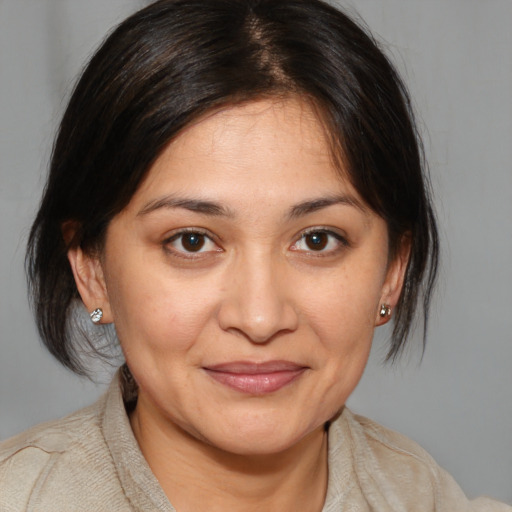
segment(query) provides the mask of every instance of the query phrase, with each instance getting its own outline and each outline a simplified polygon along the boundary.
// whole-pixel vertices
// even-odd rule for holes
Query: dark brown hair
[[[68,326],[74,300],[79,297],[66,255],[69,247],[62,238],[62,224],[71,220],[78,228],[70,245],[80,245],[87,250],[100,249],[109,221],[126,206],[150,167],[166,145],[190,122],[215,108],[272,95],[299,94],[316,105],[338,152],[342,154],[350,180],[368,205],[388,223],[391,250],[398,248],[405,234],[411,238],[411,255],[406,274],[405,283],[394,317],[394,327],[388,358],[394,359],[401,352],[411,328],[419,298],[423,297],[422,308],[425,329],[438,260],[438,237],[419,140],[407,91],[395,70],[371,36],[340,11],[320,0],[159,0],[128,18],[109,36],[89,62],[77,84],[63,118],[54,147],[49,175],[40,208],[31,230],[27,254],[27,273],[39,331],[48,349],[60,362],[78,373],[85,373],[79,350],[70,337]]]

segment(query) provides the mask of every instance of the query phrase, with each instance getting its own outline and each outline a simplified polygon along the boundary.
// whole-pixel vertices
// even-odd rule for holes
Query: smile
[[[212,366],[204,368],[205,372],[213,379],[221,384],[243,393],[255,395],[262,395],[275,392],[293,382],[300,377],[307,368],[287,361],[271,361],[266,363],[234,362]]]

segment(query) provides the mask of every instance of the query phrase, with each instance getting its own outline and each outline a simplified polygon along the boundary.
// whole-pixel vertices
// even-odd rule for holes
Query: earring
[[[382,318],[391,316],[391,312],[392,312],[391,308],[388,304],[382,303],[384,304],[381,304],[379,313]]]
[[[91,314],[90,312],[90,317],[93,323],[98,324],[101,320],[103,316],[103,312],[101,308],[96,308]]]

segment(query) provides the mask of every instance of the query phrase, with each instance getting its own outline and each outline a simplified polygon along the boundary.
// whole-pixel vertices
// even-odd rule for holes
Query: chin
[[[323,432],[323,422],[319,425],[294,425],[284,420],[276,423],[258,424],[239,424],[224,431],[212,433],[203,439],[209,444],[225,452],[242,456],[268,456],[282,453],[301,443],[302,440],[317,433]]]
[[[276,438],[269,436],[265,436],[250,439],[246,438],[240,438],[238,437],[227,440],[222,440],[212,445],[216,448],[227,453],[244,457],[266,457],[280,454],[287,451],[300,442],[301,438],[288,439],[280,437]]]

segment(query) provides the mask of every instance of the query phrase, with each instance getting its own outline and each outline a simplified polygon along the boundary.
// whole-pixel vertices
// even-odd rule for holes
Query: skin
[[[397,304],[408,254],[405,248],[389,263],[387,225],[363,201],[333,163],[322,124],[308,104],[293,98],[258,101],[230,107],[204,117],[183,131],[161,154],[126,208],[109,224],[103,253],[99,258],[72,248],[69,256],[79,291],[88,310],[103,308],[103,322],[114,322],[128,364],[140,388],[137,406],[129,421],[143,454],[174,506],[180,511],[219,510],[322,510],[327,484],[327,443],[324,425],[339,413],[362,375],[369,353],[375,326],[388,321],[379,316],[380,303]],[[292,381],[272,392],[239,391],[212,377],[212,366],[240,361],[255,363],[284,360],[299,368]]]

